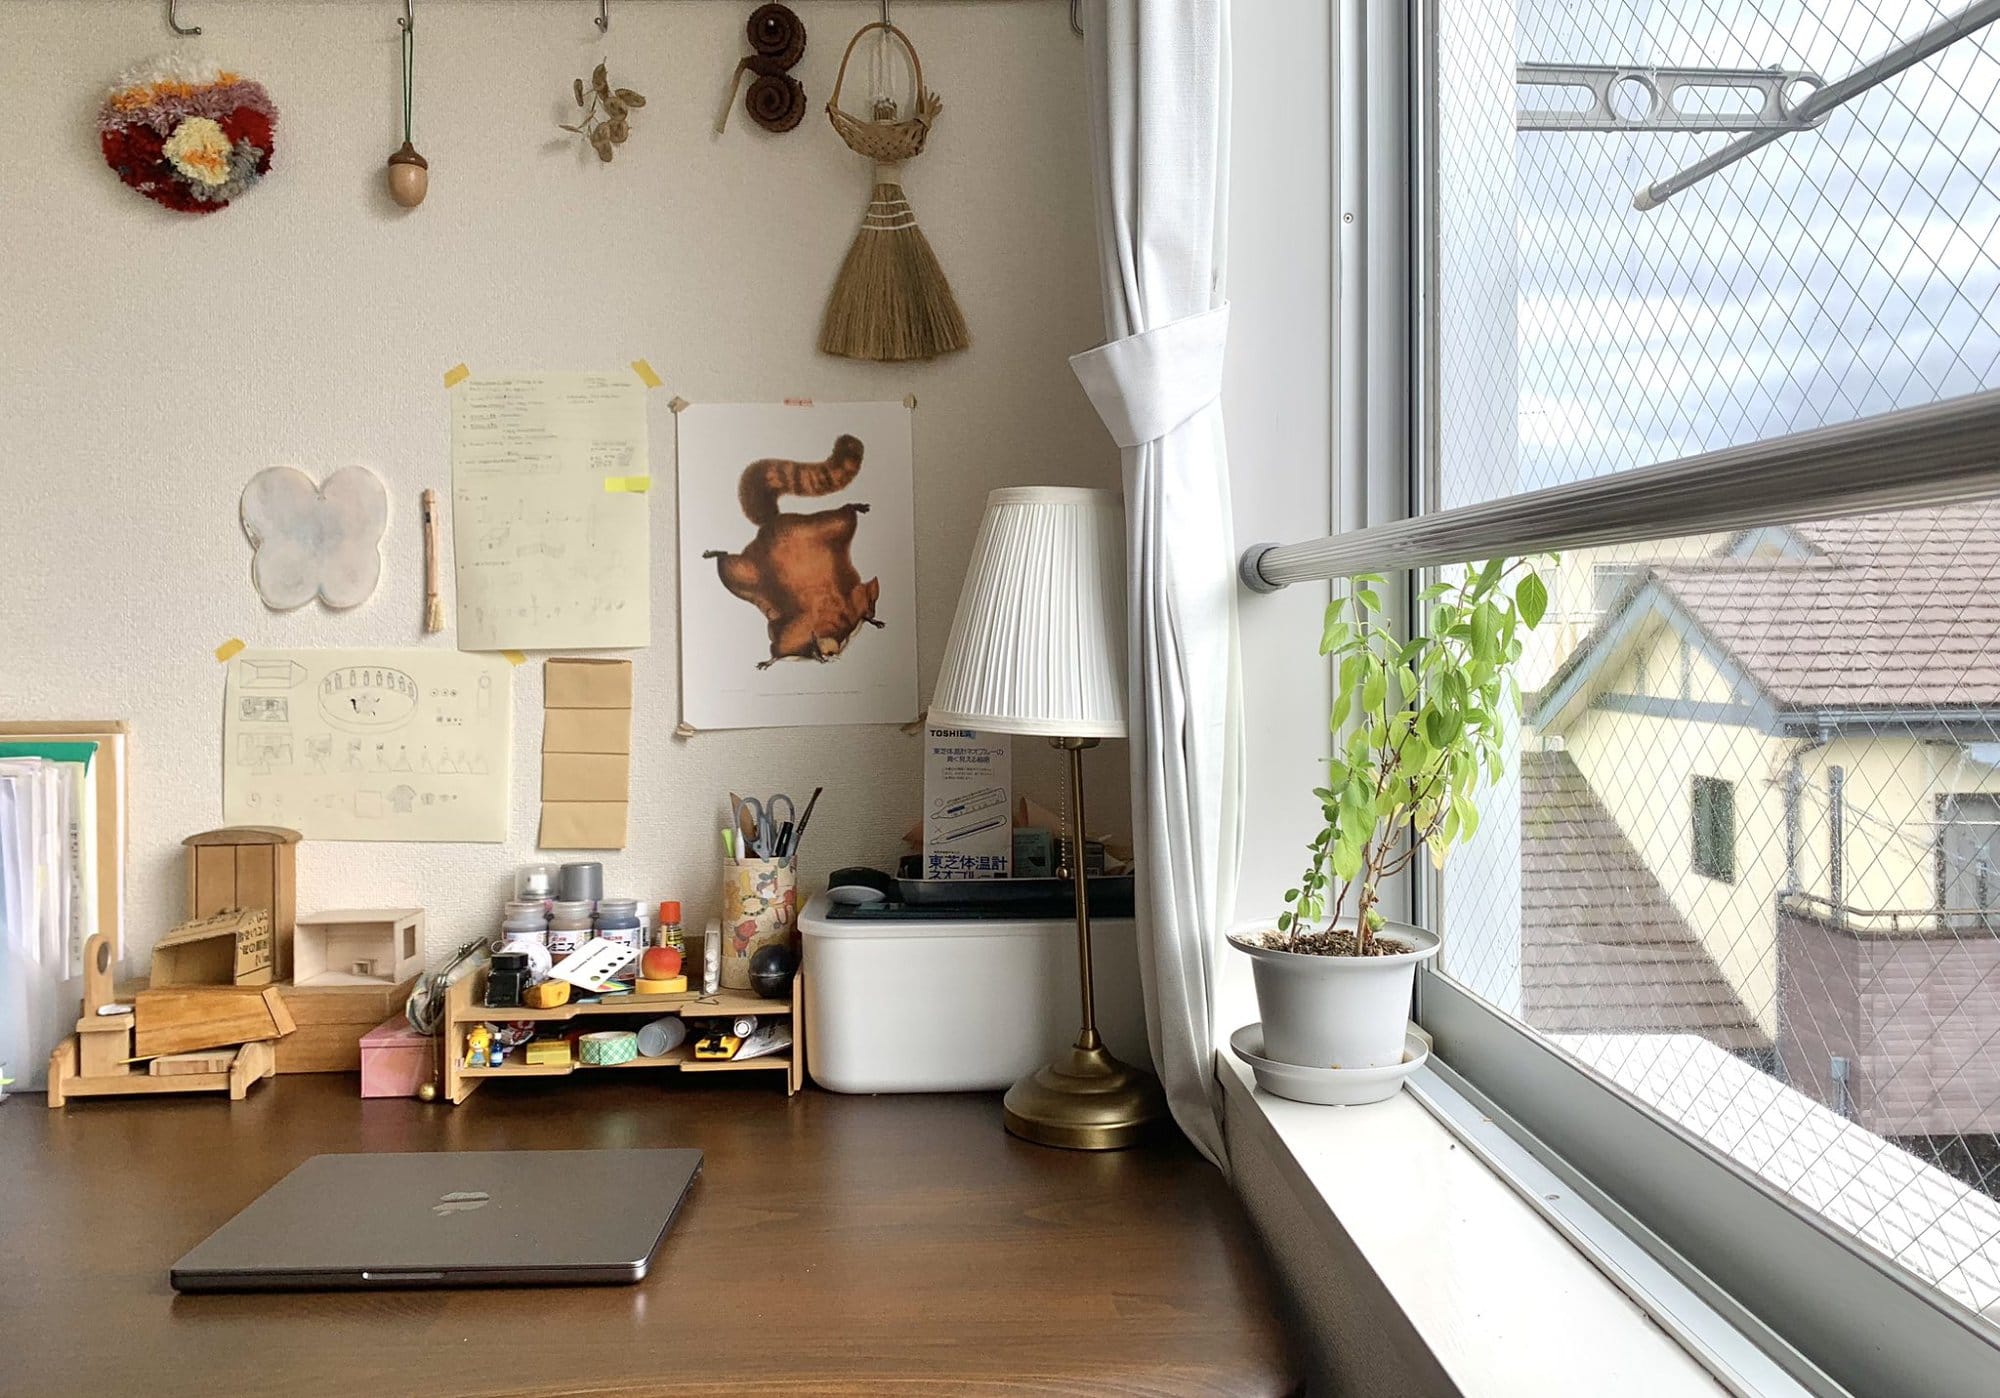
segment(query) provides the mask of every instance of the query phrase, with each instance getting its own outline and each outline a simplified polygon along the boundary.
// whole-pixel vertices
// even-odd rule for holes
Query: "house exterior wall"
[[[1994,1000],[2000,992],[2000,939],[1985,933],[1890,937],[1861,933],[1786,909],[1779,917],[1783,1022],[1777,1046],[1787,1081],[1831,1107],[1838,1104],[1829,1069],[1832,1054],[1849,1057],[1851,1114],[1860,1125],[1886,1136],[2000,1131],[2000,1064],[1988,1051],[1995,1029]]]
[[[1777,1006],[1774,901],[1785,877],[1784,767],[1793,744],[1742,726],[1659,717],[1594,706],[1583,711],[1561,735],[1566,750],[1666,890],[1680,916],[1697,935],[1767,1034],[1777,1033]],[[1646,659],[1642,686],[1636,656],[1606,688],[1610,691],[1668,700],[1684,698],[1709,703],[1729,702],[1732,686],[1696,652],[1689,658],[1687,695],[1681,695],[1682,661],[1678,639],[1669,635],[1641,650]],[[1689,794],[1694,776],[1718,777],[1736,784],[1736,879],[1732,882],[1710,879],[1694,872]]]

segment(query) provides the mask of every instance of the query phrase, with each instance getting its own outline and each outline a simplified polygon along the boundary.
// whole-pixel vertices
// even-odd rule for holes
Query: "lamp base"
[[[1156,1078],[1121,1063],[1102,1048],[1072,1047],[1052,1063],[1018,1080],[1005,1095],[1005,1127],[1010,1134],[1038,1144],[1076,1150],[1117,1150],[1136,1144],[1147,1126],[1167,1114],[1163,1094]]]

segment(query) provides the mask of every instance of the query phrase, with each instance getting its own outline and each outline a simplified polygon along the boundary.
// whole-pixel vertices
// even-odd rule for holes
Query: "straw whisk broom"
[[[901,164],[921,153],[943,103],[924,85],[920,60],[910,39],[892,23],[874,22],[862,26],[849,41],[827,109],[830,122],[850,149],[876,163],[870,203],[837,278],[825,312],[818,348],[828,354],[880,362],[930,359],[967,347],[970,335],[953,292],[901,186]],[[887,99],[877,100],[873,120],[860,120],[840,108],[840,96],[849,62],[862,36],[879,30],[899,41],[910,62],[914,83],[913,114],[897,121],[895,104]]]

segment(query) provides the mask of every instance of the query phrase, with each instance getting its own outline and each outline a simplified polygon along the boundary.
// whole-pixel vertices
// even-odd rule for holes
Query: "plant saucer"
[[[1231,1052],[1251,1067],[1258,1086],[1268,1093],[1294,1101],[1319,1105],[1359,1105],[1393,1098],[1408,1077],[1427,1061],[1432,1043],[1428,1034],[1414,1023],[1408,1024],[1403,1062],[1383,1067],[1356,1069],[1319,1068],[1279,1062],[1263,1057],[1264,1043],[1261,1021],[1240,1027],[1230,1038]]]

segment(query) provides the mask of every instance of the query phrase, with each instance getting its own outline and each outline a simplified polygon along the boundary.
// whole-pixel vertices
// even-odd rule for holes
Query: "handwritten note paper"
[[[632,372],[471,377],[450,391],[458,632],[460,650],[619,648],[648,646],[650,639],[649,469],[645,387]]]
[[[432,649],[244,651],[227,662],[223,740],[223,812],[226,823],[287,826],[314,840],[499,842],[507,838],[513,669],[503,657]]]

